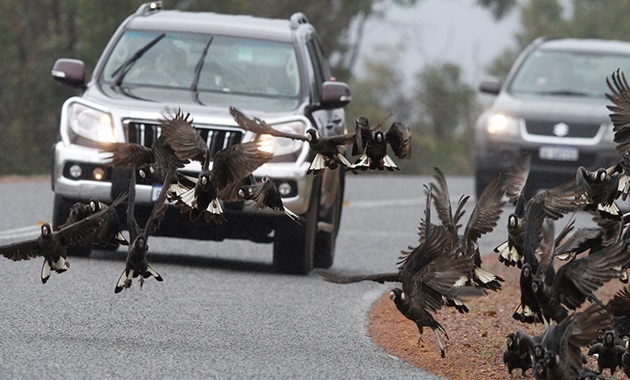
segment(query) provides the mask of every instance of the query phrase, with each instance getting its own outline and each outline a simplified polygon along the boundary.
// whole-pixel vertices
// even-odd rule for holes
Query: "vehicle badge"
[[[559,137],[564,137],[568,135],[569,131],[569,126],[565,123],[561,122],[554,125],[553,130],[554,135],[558,136]]]

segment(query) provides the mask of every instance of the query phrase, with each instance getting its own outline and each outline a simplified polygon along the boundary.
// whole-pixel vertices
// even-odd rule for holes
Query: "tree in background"
[[[416,159],[423,163],[420,167],[425,175],[432,171],[432,167],[437,165],[444,170],[456,174],[468,174],[472,172],[472,144],[475,120],[480,113],[480,107],[477,102],[475,90],[463,80],[460,67],[452,63],[444,63],[428,65],[416,75],[416,87],[413,95],[417,100],[419,121],[416,128],[418,132],[415,136],[417,149],[415,149]]]

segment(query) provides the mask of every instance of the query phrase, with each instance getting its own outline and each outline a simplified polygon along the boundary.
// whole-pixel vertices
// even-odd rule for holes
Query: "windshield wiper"
[[[139,49],[128,59],[121,64],[111,75],[116,77],[114,83],[116,87],[120,87],[124,79],[124,77],[130,70],[134,63],[163,38],[167,34],[163,33],[156,37],[148,43]]]
[[[565,90],[543,91],[542,91],[538,93],[542,95],[563,96],[587,97],[591,96],[591,94],[587,92],[572,90],[567,89]]]
[[[211,37],[205,47],[195,67],[194,72],[195,76],[191,85],[191,90],[195,95],[196,100],[199,102],[198,85],[200,78],[206,55],[213,40],[213,37]]]

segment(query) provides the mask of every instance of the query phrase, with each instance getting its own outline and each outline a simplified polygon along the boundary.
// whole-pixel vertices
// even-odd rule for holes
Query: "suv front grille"
[[[557,135],[554,131],[555,127],[561,122],[556,121],[540,120],[526,120],[526,129],[528,134],[535,135],[574,138],[594,138],[600,130],[600,125],[598,124],[574,122],[565,123],[568,128],[565,130],[567,134],[561,135]]]
[[[242,142],[243,134],[241,131],[233,129],[222,129],[210,127],[201,127],[195,126],[195,128],[206,143],[209,151],[210,157],[214,157],[217,151]],[[132,121],[128,121],[124,123],[127,142],[139,144],[148,147],[150,147],[160,134],[159,124],[154,122]]]

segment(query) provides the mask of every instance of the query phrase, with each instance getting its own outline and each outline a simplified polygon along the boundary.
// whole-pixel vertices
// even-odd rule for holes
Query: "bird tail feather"
[[[118,293],[122,291],[122,290],[130,287],[134,276],[134,270],[132,269],[128,269],[126,268],[122,273],[117,282],[115,289],[115,293]]]

